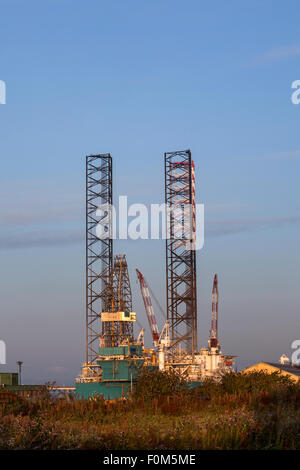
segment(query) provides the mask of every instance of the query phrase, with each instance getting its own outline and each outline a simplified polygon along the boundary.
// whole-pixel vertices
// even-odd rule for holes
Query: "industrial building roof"
[[[300,378],[300,366],[299,368],[294,366],[288,365],[285,364],[285,365],[278,363],[265,362],[265,363],[277,368],[288,373],[299,376]]]

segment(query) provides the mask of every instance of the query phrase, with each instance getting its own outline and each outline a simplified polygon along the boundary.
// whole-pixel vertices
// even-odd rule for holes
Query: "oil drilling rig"
[[[132,310],[132,296],[126,258],[123,254],[113,256],[113,234],[112,206],[113,202],[112,185],[112,158],[110,154],[86,156],[86,360],[82,367],[82,372],[76,381],[76,391],[79,396],[89,397],[96,393],[102,395],[106,398],[117,398],[125,395],[136,379],[145,363],[143,356],[143,347],[133,338],[133,324],[136,320],[136,315]]]
[[[167,223],[169,230],[169,236],[166,240],[166,275],[167,319],[170,330],[170,346],[166,348],[165,369],[172,369],[194,384],[200,383],[207,378],[218,378],[232,367],[234,356],[223,356],[218,339],[218,294],[217,275],[215,275],[212,296],[212,323],[208,348],[201,348],[198,353],[197,338],[197,323],[196,242],[195,173],[195,167],[190,150],[165,153],[165,201],[167,208]]]
[[[217,378],[219,374],[231,368],[233,356],[222,356],[218,339],[218,288],[216,275],[213,283],[212,322],[208,348],[202,348],[198,353],[197,335],[196,242],[195,177],[195,169],[190,150],[164,153],[165,171],[165,199],[167,232],[166,243],[166,302],[165,323],[160,334],[157,324],[147,283],[140,271],[136,270],[153,341],[153,348],[149,349],[144,348],[144,327],[135,340],[133,325],[137,320],[136,313],[132,311],[132,296],[126,256],[123,254],[113,255],[113,227],[112,206],[113,202],[112,181],[112,158],[110,154],[91,155],[86,157],[86,359],[82,367],[82,373],[76,380],[76,389],[79,396],[89,397],[96,393],[108,398],[118,398],[127,395],[143,368],[156,368],[162,370],[174,370],[194,385],[200,384],[207,377]]]

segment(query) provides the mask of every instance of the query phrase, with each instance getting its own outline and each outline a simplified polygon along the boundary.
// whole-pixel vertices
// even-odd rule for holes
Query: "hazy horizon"
[[[93,0],[84,3],[77,0],[26,0],[3,0],[1,5],[0,30],[1,58],[0,79],[6,82],[7,96],[6,105],[0,104],[1,193],[0,204],[1,307],[0,338],[7,344],[7,366],[0,365],[0,371],[17,371],[16,360],[23,360],[22,382],[28,384],[55,381],[59,384],[71,384],[80,372],[85,350],[85,155],[110,152],[113,158],[113,178],[114,200],[120,195],[127,195],[130,203],[164,203],[164,151],[191,149],[196,169],[196,200],[205,205],[205,245],[197,254],[198,322],[199,346],[206,347],[209,334],[213,275],[219,273],[219,333],[223,353],[237,355],[240,367],[263,360],[277,362],[282,353],[292,356],[291,343],[300,338],[299,323],[300,208],[299,193],[300,149],[299,139],[300,107],[291,103],[292,82],[300,78],[300,37],[298,21],[299,4],[292,0],[288,6],[270,1],[185,2],[174,0],[145,2],[116,0],[110,4]],[[163,240],[116,240],[113,253],[125,253],[128,261],[134,308],[140,321],[147,328],[146,345],[151,343],[147,320],[135,274],[136,267],[144,274],[161,305],[165,308],[165,245]]]

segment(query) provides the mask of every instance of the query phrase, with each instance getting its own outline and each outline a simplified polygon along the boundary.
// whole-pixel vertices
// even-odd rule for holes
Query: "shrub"
[[[161,397],[171,396],[175,396],[180,394],[187,389],[185,381],[177,374],[173,371],[157,371],[149,370],[145,369],[139,377],[135,385],[133,392],[133,398],[138,399],[143,399],[146,401]]]
[[[217,383],[211,380],[206,380],[201,388],[201,394],[206,395],[210,397],[214,395],[237,394],[237,395],[246,394],[256,394],[260,392],[271,392],[275,390],[280,390],[281,392],[285,390],[293,391],[297,387],[291,379],[287,376],[282,375],[278,372],[268,374],[263,371],[254,372],[244,373],[228,373],[223,375],[221,382]]]

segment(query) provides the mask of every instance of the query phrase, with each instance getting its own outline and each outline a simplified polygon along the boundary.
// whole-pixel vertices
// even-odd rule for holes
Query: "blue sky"
[[[269,1],[153,1],[1,0],[0,5],[0,77],[7,85],[7,105],[0,105],[1,196],[0,201],[0,276],[1,294],[0,339],[6,340],[8,365],[2,370],[16,370],[15,360],[24,360],[24,383],[44,383],[47,379],[69,384],[78,373],[84,356],[84,212],[85,154],[110,152],[114,160],[114,195],[127,194],[131,202],[164,202],[163,152],[190,147],[196,167],[197,201],[205,204],[206,234],[204,249],[198,253],[198,301],[200,345],[205,345],[208,339],[211,290],[214,272],[218,272],[220,296],[220,338],[224,353],[238,354],[241,364],[262,360],[277,361],[282,352],[291,355],[290,343],[299,337],[299,261],[300,210],[299,191],[300,150],[299,137],[300,107],[291,103],[291,83],[300,78],[299,2]],[[160,241],[115,242],[115,252],[126,252],[130,270],[135,309],[141,321],[147,323],[135,276],[136,266],[144,273],[161,304],[165,305],[164,275],[165,265],[164,243]]]

